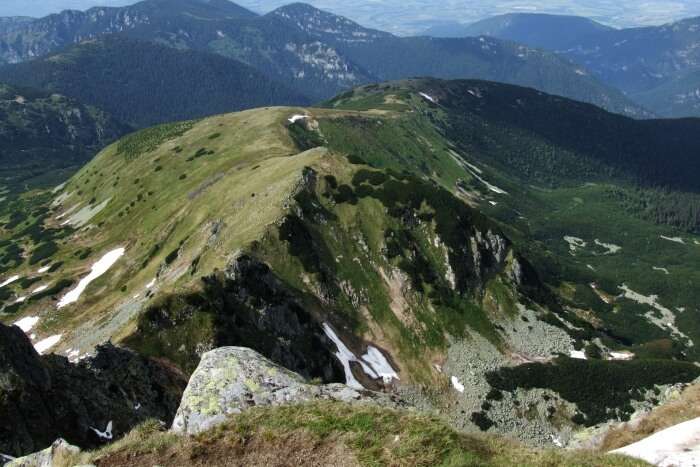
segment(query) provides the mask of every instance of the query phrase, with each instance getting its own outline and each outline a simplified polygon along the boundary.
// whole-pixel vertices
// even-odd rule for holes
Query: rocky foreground
[[[19,424],[30,409],[21,394],[36,399],[46,410],[37,412],[26,426],[46,426],[52,428],[40,434],[26,428],[22,431],[4,430],[2,439],[6,446],[27,439],[44,450],[7,462],[8,467],[171,465],[246,465],[341,465],[346,466],[369,465],[544,465],[636,466],[645,464],[625,457],[558,450],[535,450],[495,436],[461,434],[448,427],[444,421],[419,413],[400,400],[386,394],[354,389],[342,384],[312,384],[250,349],[238,347],[219,348],[205,354],[183,393],[179,408],[175,412],[171,403],[182,380],[154,362],[111,346],[101,348],[96,357],[76,365],[64,362],[57,357],[41,357],[27,350],[20,333],[6,326],[2,330],[4,384],[11,380],[17,389],[12,402],[3,397],[0,409],[4,418],[14,406],[14,423]],[[74,378],[82,376],[73,396],[61,391],[67,389],[62,379],[52,380],[57,360],[62,364],[59,368]],[[56,411],[68,412],[77,420],[69,424],[56,424]],[[144,411],[126,408],[137,394],[143,402]],[[42,375],[44,386],[34,387],[26,377]],[[152,393],[143,390],[143,381],[153,381]],[[94,410],[95,428],[84,418]],[[121,364],[111,368],[114,380],[104,373],[110,364]],[[103,405],[100,412],[90,403],[98,399]],[[126,434],[128,430],[146,418],[152,419]],[[103,432],[100,417],[110,418]],[[82,452],[80,448],[91,448],[102,445],[98,450]],[[43,441],[52,436],[61,437],[52,443]],[[158,401],[166,404],[156,411]]]

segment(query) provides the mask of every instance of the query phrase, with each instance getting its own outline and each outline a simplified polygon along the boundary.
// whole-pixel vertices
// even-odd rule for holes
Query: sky
[[[418,33],[435,23],[450,22],[470,23],[493,15],[511,12],[537,12],[586,16],[606,24],[619,27],[626,27],[661,24],[691,16],[700,16],[700,0],[486,0],[305,0],[310,4],[354,20],[365,26],[405,35]],[[22,15],[38,17],[65,9],[86,9],[92,6],[120,6],[134,3],[136,0],[0,0],[0,16],[13,16]],[[236,3],[262,13],[295,0],[240,0]]]

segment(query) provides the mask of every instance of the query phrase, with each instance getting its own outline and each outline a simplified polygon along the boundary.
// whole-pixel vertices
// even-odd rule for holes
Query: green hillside
[[[659,114],[675,118],[692,117],[700,117],[700,70],[692,70],[682,74],[648,91],[638,93],[633,96],[637,101],[642,103],[649,108],[653,108],[658,109]]]
[[[696,197],[697,181],[690,176],[697,136],[693,121],[638,122],[585,105],[522,88],[479,81],[446,81],[422,79],[367,86],[342,95],[318,108],[272,107],[159,126],[134,133],[106,148],[63,187],[22,197],[2,219],[2,321],[36,317],[33,342],[56,336],[50,350],[75,357],[110,338],[149,356],[166,358],[189,374],[207,349],[228,345],[244,345],[313,380],[331,382],[355,380],[367,388],[395,391],[461,429],[514,435],[536,445],[573,442],[583,428],[613,419],[628,419],[637,408],[658,405],[669,385],[698,379],[698,291],[691,285],[700,280],[700,240],[691,221],[683,231],[671,225],[683,216],[672,200]],[[383,376],[358,362],[361,355],[382,359]],[[357,362],[343,367],[336,356],[351,353]],[[87,272],[114,257],[101,276]],[[662,168],[651,151],[667,150]],[[667,199],[653,195],[663,189]]]
[[[639,118],[650,117],[651,113],[629,100],[623,93],[600,82],[584,68],[552,53],[494,38],[471,38],[443,39],[427,37],[401,37],[364,27],[346,18],[328,13],[303,3],[293,3],[263,15],[257,15],[226,0],[207,2],[196,0],[167,1],[167,8],[163,6],[165,0],[147,0],[119,8],[96,7],[86,12],[67,11],[35,20],[0,33],[0,62],[19,63],[49,56],[90,38],[113,34],[156,43],[177,49],[212,53],[247,64],[270,81],[289,88],[314,103],[361,84],[420,76],[430,76],[447,79],[466,78],[500,81],[521,85],[595,104],[611,111]],[[121,58],[122,65],[103,60],[84,67],[94,73],[86,83],[90,89],[93,79],[101,78],[114,85],[125,83],[113,77],[106,67],[95,76],[94,66],[110,65],[127,77],[151,66],[149,61],[161,65],[153,72],[155,77],[179,75],[168,63],[173,54],[162,53],[163,57],[150,57],[145,67],[130,56]],[[183,80],[187,91],[193,92],[192,78],[202,80],[206,86],[213,86],[203,71],[214,65],[200,63]],[[16,79],[42,80],[49,86],[51,78],[44,76],[45,66],[32,65]],[[282,94],[275,104],[306,104]],[[251,90],[254,95],[265,94],[266,81],[255,77],[260,86]],[[103,98],[118,101],[123,95],[111,95],[108,89],[101,89]],[[67,82],[82,82],[85,76],[65,76]],[[240,95],[241,105],[227,110],[242,108],[251,101]],[[189,103],[203,107],[205,95]],[[217,106],[208,114],[223,111]],[[222,86],[235,84],[224,80]],[[174,105],[161,102],[158,107]],[[235,76],[242,71],[228,71]],[[142,118],[150,123],[157,120]],[[256,105],[267,105],[263,100]]]
[[[129,127],[119,122],[103,111],[59,94],[0,84],[0,193],[0,198],[4,202],[8,193],[14,194],[38,186],[47,187],[62,182],[79,167],[94,156],[100,149],[129,131]]]

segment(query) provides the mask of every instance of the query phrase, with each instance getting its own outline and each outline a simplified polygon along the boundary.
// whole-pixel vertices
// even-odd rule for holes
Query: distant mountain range
[[[613,29],[584,18],[533,14],[513,14],[495,17],[467,26],[451,26],[431,29],[427,33],[440,36],[466,37],[483,35],[516,42],[553,51],[591,71],[596,78],[622,91],[639,105],[645,106],[659,115],[670,117],[700,116],[698,102],[700,91],[700,32],[700,17],[687,19],[662,26],[626,29]]]
[[[0,81],[25,85],[63,94],[105,110],[120,120],[139,128],[165,122],[197,118],[213,114],[283,103],[308,104],[311,100],[281,84],[271,80],[253,68],[236,60],[209,53],[190,50],[180,50],[150,42],[135,40],[115,35],[107,35],[69,47],[64,51],[8,67],[0,68]]]
[[[327,13],[304,4],[292,4],[261,16],[225,0],[147,0],[131,6],[120,8],[94,8],[85,12],[67,11],[18,25],[0,32],[0,62],[20,63],[58,51],[65,47],[109,33],[155,42],[175,48],[215,53],[251,66],[271,80],[278,82],[312,101],[323,100],[356,85],[413,76],[433,76],[443,78],[479,78],[521,85],[595,104],[611,111],[643,118],[651,114],[629,100],[620,92],[600,82],[584,69],[554,54],[496,39],[438,39],[427,37],[401,38],[388,33],[365,28],[347,19]],[[280,104],[297,102],[280,100]]]
[[[486,36],[508,40],[535,47],[551,50],[563,50],[580,38],[612,30],[614,29],[584,17],[528,13],[514,13],[491,17],[475,23],[466,25],[458,23],[446,23],[434,26],[425,31],[425,34],[434,37],[471,37]]]

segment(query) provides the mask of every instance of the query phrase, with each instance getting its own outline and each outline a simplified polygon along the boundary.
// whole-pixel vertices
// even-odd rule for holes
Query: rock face
[[[80,452],[79,448],[70,444],[63,439],[59,438],[49,447],[43,450],[11,461],[4,466],[7,467],[53,467],[55,460],[76,454]]]
[[[308,383],[300,376],[274,363],[251,349],[239,347],[223,347],[204,354],[198,368],[192,376],[185,392],[173,423],[172,430],[181,433],[194,434],[199,433],[225,421],[228,415],[238,413],[255,406],[270,406],[301,403],[320,399],[335,400],[353,403],[374,403],[386,406],[401,406],[402,402],[385,394],[368,391],[357,391],[343,384],[314,385]]]
[[[20,328],[0,325],[0,453],[15,457],[44,449],[60,437],[83,448],[91,448],[117,438],[148,418],[156,418],[168,423],[172,420],[186,385],[185,377],[166,364],[145,358],[110,344],[98,348],[97,355],[76,365],[69,362],[66,358],[54,355],[40,356]]]
[[[246,254],[238,254],[231,261],[225,271],[203,278],[203,291],[154,305],[145,312],[140,319],[138,331],[126,341],[131,348],[138,349],[149,339],[158,342],[158,346],[165,349],[165,355],[174,362],[183,362],[183,370],[192,372],[204,352],[214,348],[229,346],[238,346],[252,348],[279,364],[307,378],[319,378],[325,382],[336,382],[345,381],[342,367],[334,355],[334,345],[326,336],[320,324],[312,314],[276,276],[267,265]],[[197,321],[193,316],[204,313],[216,323],[207,341],[178,341],[178,335],[170,331]]]

